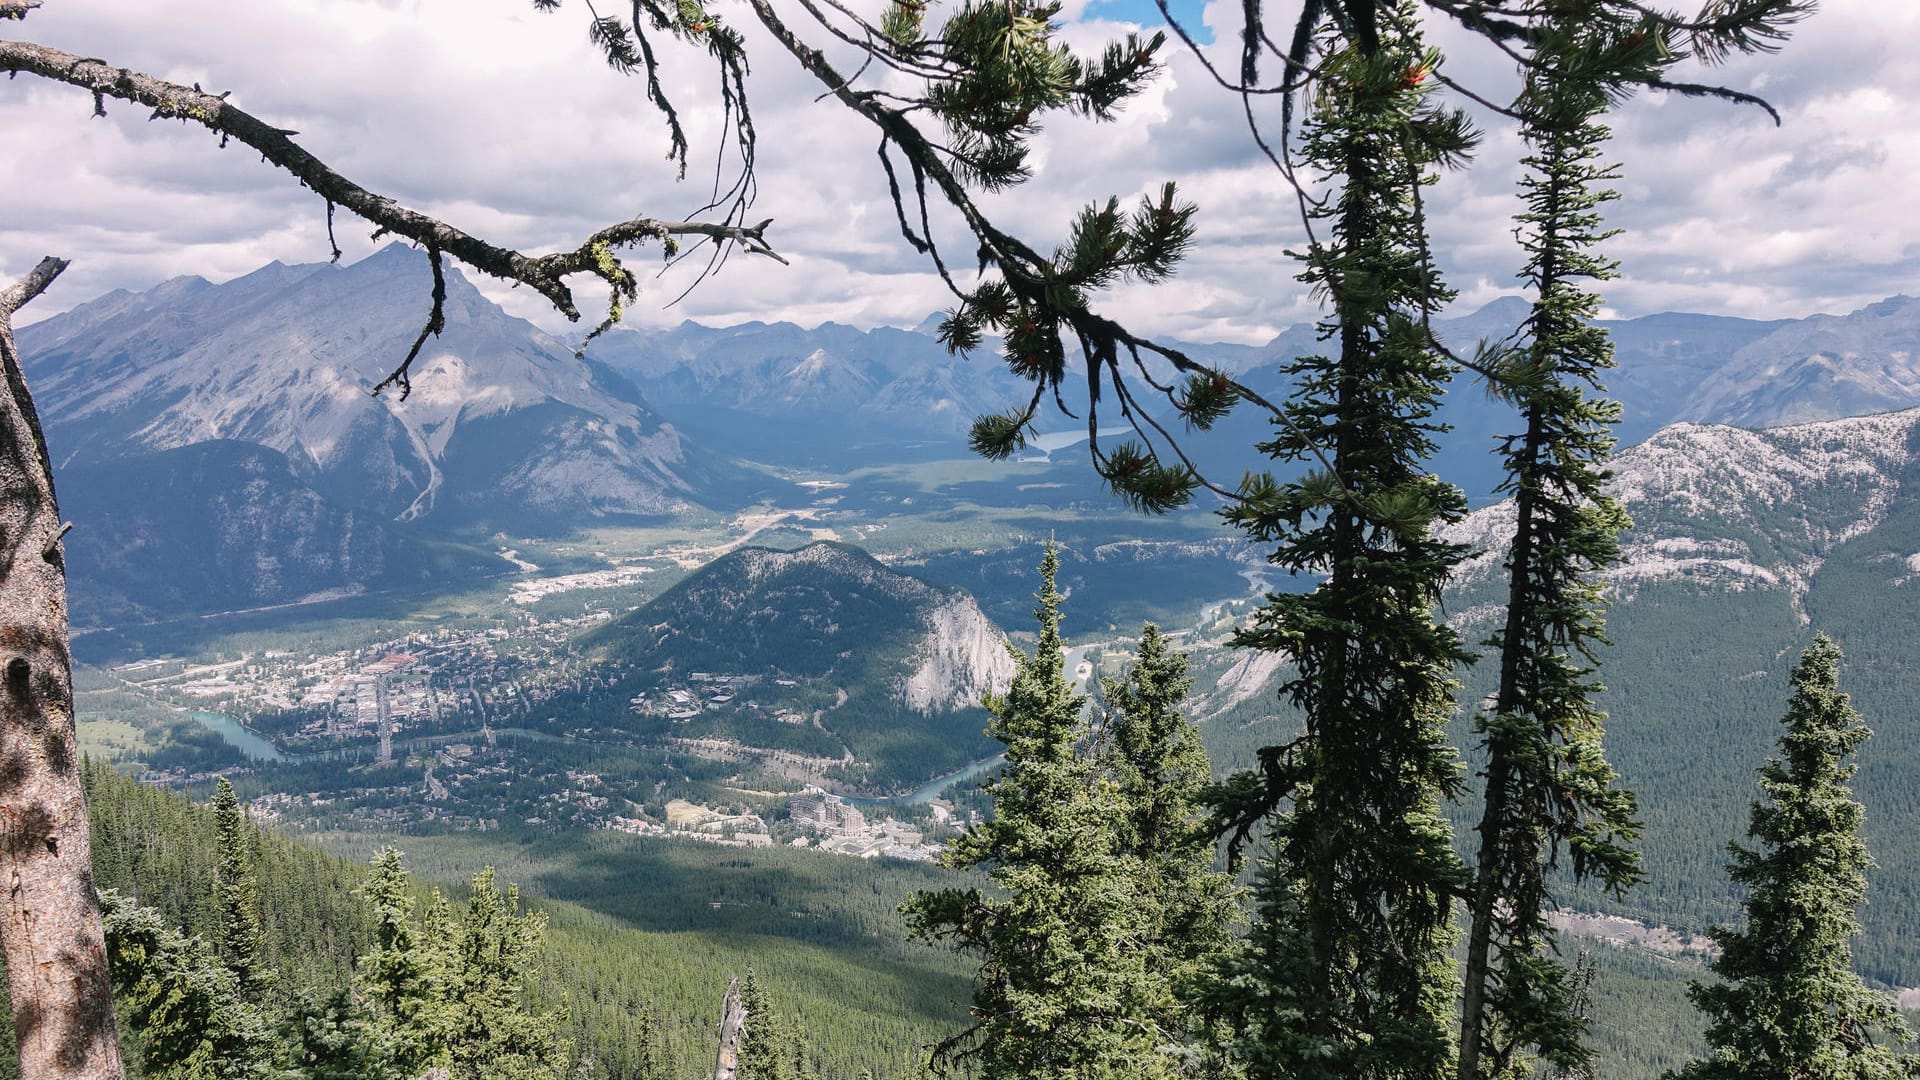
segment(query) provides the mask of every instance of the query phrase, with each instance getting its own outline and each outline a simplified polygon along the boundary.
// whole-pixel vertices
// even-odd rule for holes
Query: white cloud
[[[232,91],[243,107],[301,133],[298,141],[362,184],[524,250],[574,244],[591,229],[631,214],[683,215],[704,201],[718,131],[716,82],[695,55],[675,50],[669,87],[694,139],[694,166],[681,184],[664,158],[666,137],[637,80],[608,72],[585,41],[582,4],[539,16],[526,0],[52,0],[12,34],[166,77]],[[1920,163],[1920,135],[1898,103],[1920,98],[1920,7],[1905,0],[1830,0],[1778,56],[1744,58],[1706,76],[1768,94],[1784,113],[1780,129],[1751,108],[1667,97],[1633,101],[1614,120],[1625,197],[1609,213],[1627,232],[1609,245],[1624,267],[1607,300],[1617,315],[1681,308],[1770,318],[1850,308],[1908,287],[1920,267],[1920,217],[1907,194]],[[123,103],[96,121],[85,93],[23,76],[0,86],[0,126],[9,136],[0,164],[0,274],[17,273],[49,251],[75,260],[54,292],[23,314],[40,318],[113,287],[142,288],[179,273],[226,279],[269,260],[314,261],[328,252],[322,204],[253,154]],[[1168,75],[1111,125],[1061,118],[1042,137],[1039,180],[988,202],[1038,248],[1058,242],[1078,205],[1114,193],[1129,201],[1172,178],[1201,206],[1200,243],[1173,286],[1119,289],[1110,301],[1144,330],[1187,337],[1258,342],[1315,310],[1284,251],[1302,241],[1293,197],[1248,139],[1239,107],[1174,40]],[[649,283],[633,323],[767,319],[910,325],[948,299],[931,266],[902,240],[875,157],[876,133],[834,103],[770,42],[759,39],[750,89],[761,139],[759,216],[775,218],[772,235],[793,266],[740,257],[674,309],[660,307],[687,284],[686,267]],[[1480,163],[1433,189],[1437,249],[1465,307],[1510,290],[1517,258],[1510,235],[1517,139],[1490,119]],[[1497,87],[1507,64],[1443,30],[1455,77]],[[1204,13],[1218,53],[1232,70],[1238,4],[1210,3]],[[948,214],[934,228],[956,273],[971,272],[971,246]],[[554,326],[556,317],[525,290],[489,289],[514,312]],[[337,232],[350,259],[372,250],[365,224],[342,215]],[[1087,20],[1069,34],[1088,44],[1132,24]],[[1092,5],[1094,18],[1145,18],[1150,4]],[[752,21],[744,4],[719,2],[734,25]]]

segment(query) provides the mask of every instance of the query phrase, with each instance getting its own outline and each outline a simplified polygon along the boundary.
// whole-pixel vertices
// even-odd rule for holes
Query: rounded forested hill
[[[938,587],[889,569],[859,547],[824,541],[792,552],[746,546],[713,561],[647,605],[588,636],[585,645],[624,673],[614,689],[620,694],[681,695],[671,707],[632,706],[622,725],[674,738],[731,740],[750,748],[801,754],[821,764],[822,778],[885,789],[908,786],[990,755],[997,747],[984,737],[983,693],[1005,687],[1013,672],[1005,637],[963,589]],[[694,676],[739,677],[742,684],[719,691]]]
[[[644,669],[668,668],[681,675],[695,671],[735,674],[782,673],[796,678],[857,677],[895,665],[925,631],[925,612],[956,597],[912,577],[892,572],[860,548],[824,541],[794,552],[747,546],[715,560],[645,606],[596,633],[589,643]]]

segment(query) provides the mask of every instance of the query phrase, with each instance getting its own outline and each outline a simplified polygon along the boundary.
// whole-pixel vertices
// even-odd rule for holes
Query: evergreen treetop
[[[1438,57],[1420,41],[1412,3],[1402,3],[1381,23],[1378,48],[1363,50],[1330,25],[1323,30],[1304,147],[1305,163],[1336,186],[1311,212],[1315,230],[1300,276],[1329,301],[1332,314],[1320,325],[1331,355],[1301,357],[1289,366],[1296,388],[1263,452],[1283,463],[1306,462],[1314,471],[1294,482],[1251,476],[1225,516],[1254,539],[1275,544],[1268,561],[1294,572],[1325,576],[1311,593],[1271,595],[1235,644],[1288,653],[1296,671],[1281,691],[1301,710],[1305,730],[1291,744],[1262,751],[1264,774],[1228,807],[1242,833],[1269,821],[1275,863],[1262,881],[1261,913],[1287,924],[1254,932],[1277,950],[1272,978],[1288,980],[1253,993],[1294,1018],[1283,1053],[1270,1054],[1259,1077],[1439,1077],[1452,1070],[1452,906],[1465,878],[1440,803],[1461,788],[1459,761],[1444,732],[1452,707],[1452,668],[1465,657],[1457,636],[1434,616],[1441,588],[1463,551],[1434,532],[1465,513],[1464,496],[1425,467],[1439,429],[1433,414],[1453,367],[1429,334],[1428,318],[1453,296],[1438,278],[1428,251],[1421,195],[1438,167],[1461,161],[1474,140],[1463,116],[1432,99]]]
[[[1871,733],[1838,686],[1841,651],[1822,633],[1806,650],[1792,673],[1793,690],[1776,756],[1760,767],[1760,785],[1765,801],[1753,805],[1749,829],[1756,846],[1730,845],[1729,877],[1747,890],[1745,927],[1712,930],[1723,952],[1709,965],[1721,983],[1695,983],[1690,994],[1710,1019],[1707,1037],[1713,1053],[1676,1074],[1682,1080],[1883,1080],[1920,1075],[1920,1060],[1912,1056],[1912,1035],[1889,995],[1869,990],[1853,970],[1850,941],[1858,932],[1857,908],[1864,901],[1871,859],[1862,836],[1864,809],[1846,786],[1856,767],[1846,760]]]
[[[218,778],[211,806],[216,827],[219,865],[215,889],[220,914],[219,953],[236,978],[242,993],[252,999],[270,981],[263,969],[263,935],[260,918],[257,876],[254,870],[250,827],[239,805],[235,791],[226,776]]]
[[[1630,30],[1568,17],[1535,43],[1535,63],[1518,103],[1528,146],[1519,237],[1529,259],[1522,274],[1535,296],[1519,342],[1482,351],[1492,389],[1519,410],[1519,429],[1500,445],[1516,519],[1506,554],[1508,596],[1504,623],[1487,643],[1498,657],[1498,679],[1491,707],[1475,716],[1487,757],[1479,849],[1470,905],[1459,1080],[1501,1076],[1530,1050],[1557,1069],[1580,1068],[1591,1059],[1574,974],[1558,957],[1557,935],[1547,919],[1550,871],[1566,856],[1575,879],[1593,879],[1618,893],[1638,878],[1636,806],[1604,755],[1594,650],[1603,640],[1603,601],[1595,574],[1616,562],[1627,515],[1604,487],[1618,404],[1593,396],[1613,356],[1606,330],[1592,324],[1601,301],[1590,285],[1615,273],[1597,247],[1606,237],[1599,208],[1615,195],[1603,187],[1616,173],[1599,161],[1608,132],[1595,121],[1608,107],[1607,86],[1586,69],[1589,55],[1605,51]]]
[[[982,957],[971,1004],[975,1025],[937,1047],[935,1058],[944,1065],[970,1059],[984,1078],[1047,1078],[1051,1080],[1154,1078],[1169,1075],[1176,1063],[1160,1048],[1171,1040],[1153,1020],[1167,1007],[1165,984],[1151,977],[1142,943],[1150,933],[1135,864],[1119,848],[1124,809],[1115,787],[1080,750],[1088,735],[1082,717],[1085,700],[1066,682],[1055,576],[1058,556],[1050,544],[1042,564],[1036,609],[1040,637],[1032,654],[1013,648],[1017,671],[1005,696],[989,696],[990,733],[1008,748],[1001,774],[983,786],[994,801],[994,816],[952,843],[942,863],[956,869],[983,870],[995,889],[951,888],[914,894],[901,910],[915,934]]]

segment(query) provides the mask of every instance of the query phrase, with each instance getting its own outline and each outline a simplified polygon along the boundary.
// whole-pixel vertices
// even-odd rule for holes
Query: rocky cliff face
[[[956,710],[978,705],[986,693],[1003,693],[1012,681],[1014,666],[1005,635],[987,619],[969,595],[956,594],[925,610],[923,618],[928,630],[916,646],[913,655],[919,664],[896,688],[896,698],[908,708],[921,713]]]
[[[1782,324],[1768,335],[1741,347],[1694,389],[1678,415],[1684,419],[1711,421],[1749,427],[1768,427],[1910,408],[1920,404],[1920,299],[1898,295],[1843,316],[1818,315]]]

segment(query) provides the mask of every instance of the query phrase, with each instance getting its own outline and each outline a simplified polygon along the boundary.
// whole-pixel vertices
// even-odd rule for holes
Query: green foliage
[[[1745,929],[1714,929],[1723,951],[1710,965],[1722,983],[1694,985],[1692,998],[1711,1020],[1707,1036],[1714,1052],[1677,1074],[1692,1080],[1802,1076],[1854,1080],[1877,1080],[1920,1074],[1910,1046],[1913,1036],[1888,996],[1867,989],[1853,970],[1850,941],[1859,932],[1856,910],[1863,903],[1871,860],[1861,833],[1864,810],[1847,787],[1855,766],[1842,763],[1871,734],[1838,686],[1841,652],[1827,637],[1818,636],[1797,665],[1778,756],[1759,770],[1765,802],[1753,806],[1750,828],[1756,849],[1733,845],[1728,876],[1748,890]]]
[[[397,852],[390,848],[377,855],[363,895],[378,915],[377,950],[361,958],[360,988],[370,1007],[369,1031],[379,1071],[399,1077],[413,1077],[430,1068],[445,1067],[451,1080],[556,1080],[567,1075],[572,1059],[572,1046],[561,1034],[566,1019],[563,1008],[530,1007],[529,992],[540,976],[546,915],[521,911],[518,890],[511,886],[504,898],[496,888],[491,867],[472,878],[465,914],[456,931],[449,906],[437,889],[416,926],[411,886]]]
[[[142,1076],[159,1080],[248,1080],[266,1076],[272,1050],[271,1033],[258,1001],[243,996],[239,980],[199,937],[189,937],[169,926],[161,913],[109,889],[101,892],[102,915],[111,977],[135,1034]]]
[[[399,851],[387,847],[372,860],[372,872],[359,893],[377,918],[375,950],[359,957],[357,988],[368,1009],[369,1040],[379,1072],[396,1076],[416,1076],[429,1067],[443,1063],[447,964],[443,940],[422,940],[414,918],[416,902]],[[439,918],[429,918],[431,928],[445,935],[443,903]]]
[[[1313,215],[1328,231],[1307,248],[1303,276],[1334,309],[1322,332],[1339,346],[1336,357],[1303,357],[1288,367],[1296,387],[1264,452],[1284,464],[1323,459],[1327,471],[1300,481],[1250,480],[1226,516],[1252,538],[1276,544],[1268,560],[1289,571],[1326,577],[1310,594],[1271,596],[1236,644],[1290,653],[1297,669],[1283,691],[1304,717],[1303,737],[1261,753],[1266,769],[1227,813],[1245,830],[1271,815],[1272,866],[1261,879],[1260,916],[1254,939],[1274,983],[1242,968],[1247,1015],[1279,1018],[1287,1037],[1275,1046],[1254,1030],[1253,1076],[1438,1077],[1451,1071],[1452,901],[1464,878],[1440,804],[1462,786],[1457,758],[1445,735],[1454,665],[1464,658],[1457,638],[1433,614],[1441,585],[1462,553],[1432,531],[1464,514],[1464,497],[1424,468],[1437,429],[1431,418],[1451,369],[1425,330],[1427,317],[1451,297],[1430,266],[1419,197],[1435,166],[1460,159],[1472,141],[1463,118],[1431,101],[1429,74],[1438,60],[1414,35],[1411,4],[1401,4],[1371,53],[1328,33],[1305,143],[1306,162],[1337,185]]]
[[[1099,762],[1115,786],[1122,805],[1120,851],[1135,860],[1136,903],[1148,918],[1138,947],[1146,956],[1149,976],[1164,981],[1166,1007],[1153,1019],[1168,1038],[1186,1044],[1188,1058],[1217,1074],[1215,1038],[1206,1010],[1193,1006],[1208,995],[1207,981],[1234,941],[1234,929],[1241,923],[1240,894],[1230,875],[1214,870],[1216,847],[1201,797],[1211,781],[1211,768],[1195,727],[1180,708],[1192,684],[1186,654],[1172,649],[1156,625],[1145,624],[1133,664],[1122,677],[1102,680],[1102,695],[1109,712]]]
[[[1557,1070],[1584,1068],[1591,1060],[1573,972],[1561,962],[1547,913],[1556,903],[1547,878],[1565,855],[1575,881],[1592,879],[1616,895],[1639,878],[1634,798],[1621,789],[1604,752],[1593,649],[1603,641],[1603,603],[1593,574],[1615,563],[1627,515],[1604,487],[1619,405],[1587,396],[1613,358],[1606,332],[1593,324],[1600,300],[1584,283],[1613,276],[1614,267],[1593,250],[1605,237],[1598,208],[1614,194],[1597,188],[1616,174],[1597,163],[1607,132],[1592,121],[1608,107],[1605,89],[1567,67],[1597,33],[1588,25],[1542,43],[1525,93],[1529,172],[1522,183],[1527,202],[1519,236],[1529,257],[1524,275],[1536,295],[1525,330],[1530,340],[1500,357],[1489,385],[1519,409],[1523,432],[1504,439],[1505,493],[1514,497],[1516,519],[1507,555],[1508,591],[1504,623],[1487,643],[1499,656],[1498,681],[1490,709],[1475,718],[1487,761],[1463,995],[1460,1078],[1502,1076],[1530,1049]]]
[[[218,778],[211,809],[217,833],[219,864],[215,890],[220,913],[219,950],[222,960],[235,976],[242,994],[253,1000],[270,981],[261,969],[263,940],[258,907],[258,886],[252,853],[253,830],[243,815],[230,780]]]
[[[737,1079],[742,1080],[811,1080],[817,1075],[807,1067],[804,1039],[786,1015],[774,1009],[751,968],[741,986],[741,998],[746,1017],[739,1053]]]
[[[222,936],[224,921],[217,895],[222,865],[217,825],[209,808],[194,805],[166,788],[139,784],[91,761],[81,770],[92,828],[95,879],[100,886],[133,895],[162,914],[166,924],[216,942]],[[372,942],[372,920],[351,893],[364,872],[279,836],[247,827],[261,926],[259,965],[263,980],[285,988],[339,989],[351,981],[353,956]]]
[[[919,1050],[962,1020],[967,980],[957,959],[909,941],[896,909],[911,891],[956,883],[955,876],[928,864],[842,858],[794,849],[740,849],[598,831],[505,833],[419,835],[407,839],[409,864],[430,880],[451,880],[484,861],[497,864],[500,875],[518,880],[551,916],[543,1000],[566,993],[577,1047],[611,1077],[646,1076],[649,1057],[661,1076],[684,1080],[712,1074],[717,1007],[725,976],[751,967],[773,1002],[791,1003],[822,1073],[840,1078],[869,1068],[884,1080],[918,1075]],[[329,836],[329,844],[362,860],[380,843],[377,837]]]
[[[1124,852],[1121,839],[1127,808],[1116,784],[1100,775],[1094,761],[1082,753],[1084,698],[1074,693],[1064,676],[1055,554],[1050,544],[1042,565],[1038,605],[1039,639],[1031,655],[1015,649],[1016,674],[1005,696],[988,699],[992,735],[1007,747],[1003,772],[983,786],[994,801],[994,816],[957,840],[942,860],[948,867],[984,871],[996,889],[952,888],[916,893],[901,910],[915,934],[982,957],[973,992],[973,1027],[941,1044],[935,1055],[939,1062],[975,1061],[984,1078],[1160,1077],[1170,1075],[1175,1060],[1160,1048],[1168,1040],[1156,1021],[1167,1007],[1165,983],[1149,973],[1149,956],[1133,943],[1153,939],[1150,905],[1138,903],[1141,883],[1137,863]]]

